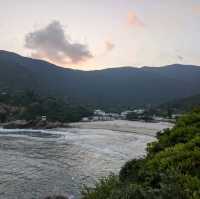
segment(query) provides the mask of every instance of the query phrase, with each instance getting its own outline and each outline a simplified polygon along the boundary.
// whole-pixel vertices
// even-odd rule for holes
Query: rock
[[[23,120],[17,120],[15,121],[9,122],[2,124],[3,128],[10,129],[22,128],[27,125],[27,121]]]
[[[46,199],[70,199],[68,197],[60,196],[50,196],[48,197],[44,198]]]
[[[68,126],[68,124],[59,122],[51,122],[39,120],[32,120],[28,121],[22,120],[15,120],[17,121],[13,121],[2,124],[2,127],[6,129],[45,129],[62,128],[60,127],[67,128]]]

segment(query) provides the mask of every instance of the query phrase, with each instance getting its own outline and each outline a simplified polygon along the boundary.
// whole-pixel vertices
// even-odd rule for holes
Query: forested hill
[[[138,106],[146,104],[157,104],[167,102],[174,99],[194,95],[199,93],[200,77],[200,67],[188,65],[173,65],[162,67],[148,67],[138,68],[128,67],[116,68],[94,71],[84,71],[62,68],[44,61],[28,58],[12,53],[4,51],[0,51],[0,90],[18,90],[31,89],[43,95],[52,95],[64,97],[75,102],[104,106],[112,106],[125,105]]]
[[[0,94],[0,123],[18,120],[23,120],[30,121],[41,120],[41,116],[46,116],[48,121],[55,122],[75,122],[80,121],[83,117],[87,117],[93,115],[93,110],[85,105],[83,106],[77,104],[67,103],[61,98],[49,97],[42,97],[31,91],[26,91],[20,92],[10,94],[8,93]]]
[[[174,112],[185,112],[190,110],[196,107],[200,107],[200,94],[198,95],[196,95],[184,98],[171,101],[167,103],[165,103],[159,106],[158,108],[162,110],[167,110],[169,109],[173,111]]]

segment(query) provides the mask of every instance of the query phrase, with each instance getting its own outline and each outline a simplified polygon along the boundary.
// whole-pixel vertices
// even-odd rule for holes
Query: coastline
[[[15,151],[9,150],[11,157],[16,150],[20,151],[18,155],[19,172],[22,169],[29,174],[30,168],[37,173],[42,171],[45,175],[38,176],[37,182],[33,179],[26,181],[27,178],[21,180],[25,180],[24,189],[29,185],[33,186],[33,190],[42,195],[41,190],[46,188],[46,181],[47,177],[51,180],[47,183],[50,196],[55,194],[55,190],[51,192],[53,184],[59,185],[60,194],[65,195],[68,193],[73,194],[75,197],[80,198],[80,182],[89,186],[93,184],[98,178],[109,175],[110,171],[117,174],[122,166],[128,161],[132,159],[144,157],[146,154],[146,144],[156,140],[156,133],[166,128],[170,128],[173,124],[165,123],[152,123],[128,121],[124,120],[115,120],[113,121],[91,122],[87,123],[81,122],[68,124],[68,127],[60,127],[47,130],[41,128],[39,129],[5,129],[5,137],[2,131],[1,142],[7,145],[7,146],[16,147]],[[38,182],[43,182],[40,185],[42,189],[38,189]],[[9,161],[5,164],[10,164],[10,160],[7,157],[3,158]],[[71,184],[76,185],[77,190],[74,190]],[[26,152],[21,153],[21,149],[26,148]],[[27,162],[32,164],[27,168]],[[21,184],[20,182],[17,182],[15,186]],[[61,186],[65,181],[65,187]],[[28,152],[31,156],[24,154]],[[41,167],[37,170],[39,164]],[[10,135],[9,139],[6,138]],[[16,136],[15,132],[18,132]],[[57,136],[57,134],[62,136]],[[55,159],[51,157],[56,157]],[[66,189],[66,184],[68,188]]]
[[[70,129],[81,129],[90,130],[94,129],[99,130],[107,130],[115,132],[127,133],[131,133],[139,135],[143,135],[151,137],[156,137],[157,133],[164,130],[168,128],[171,129],[174,125],[173,123],[163,122],[154,123],[150,122],[136,121],[121,120],[105,121],[82,122],[67,123],[53,122],[36,122],[38,123],[31,121],[27,122],[19,120],[20,121],[13,121],[8,123],[0,124],[0,129],[5,129],[11,130],[13,129],[18,130],[16,129],[23,130],[28,130],[32,131],[37,130],[52,130],[64,132],[68,131]]]
[[[38,130],[41,129],[41,130],[45,129],[49,130],[47,129],[65,128],[68,128],[68,123],[57,122],[53,122],[37,120],[32,120],[28,121],[22,120],[14,120],[16,121],[12,121],[5,123],[0,123],[0,128],[9,129],[34,129]]]
[[[6,123],[1,123],[0,125],[0,129],[13,129],[34,130],[52,130],[63,131],[67,131],[67,129],[86,129],[93,130],[91,129],[104,130],[108,130],[117,132],[128,133],[132,133],[140,135],[144,135],[152,137],[156,137],[156,135],[159,131],[163,131],[164,129],[169,128],[171,129],[174,125],[173,123],[163,122],[154,123],[150,122],[136,121],[118,120],[108,121],[104,121],[82,122],[69,123],[51,122],[25,121],[17,120],[19,121],[14,121]]]
[[[155,137],[157,133],[158,132],[163,130],[167,128],[171,128],[175,125],[174,124],[166,122],[153,123],[149,122],[136,121],[118,120],[114,120],[112,121],[103,121],[89,122],[85,122],[69,123],[69,129],[71,126],[71,128],[90,129],[95,129],[110,130],[114,131],[132,133],[150,136]]]

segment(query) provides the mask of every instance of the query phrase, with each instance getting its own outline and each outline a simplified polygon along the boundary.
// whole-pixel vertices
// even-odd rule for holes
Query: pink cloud
[[[144,25],[144,24],[140,19],[135,12],[131,11],[129,11],[127,17],[127,22],[129,26],[136,27],[143,27]]]
[[[105,47],[106,51],[111,51],[115,48],[115,44],[110,41],[106,40],[108,41],[105,41]]]
[[[197,6],[193,7],[193,12],[196,14],[200,14],[200,5],[195,5]]]
[[[88,48],[88,45],[77,42],[73,42],[66,37],[65,31],[63,27],[60,23],[59,21],[53,21],[45,27],[41,29],[36,30],[27,34],[25,38],[25,47],[30,50],[31,50],[32,53],[32,57],[42,59],[46,59],[55,63],[62,64],[79,64],[84,62],[90,59],[94,57]]]

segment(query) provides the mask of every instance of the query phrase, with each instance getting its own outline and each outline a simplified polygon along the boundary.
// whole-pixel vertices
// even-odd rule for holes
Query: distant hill
[[[160,110],[165,110],[169,109],[173,110],[177,112],[182,112],[189,111],[193,108],[200,106],[200,94],[198,95],[196,95],[180,99],[174,100],[164,104],[163,104],[158,107],[162,109]]]
[[[114,68],[102,70],[90,71],[84,71],[62,68],[44,61],[23,57],[14,53],[4,51],[0,51],[0,89],[18,90],[31,89],[45,95],[52,95],[61,96],[76,102],[87,103],[100,106],[140,106],[150,104],[158,104],[179,98],[186,97],[200,93],[200,67],[189,65],[177,65],[179,64],[161,67],[148,67],[138,68],[130,67]]]

